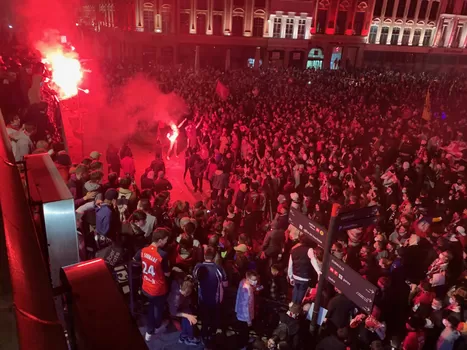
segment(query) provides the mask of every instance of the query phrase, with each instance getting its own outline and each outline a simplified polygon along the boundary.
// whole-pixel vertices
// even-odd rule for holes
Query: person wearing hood
[[[214,201],[218,198],[223,196],[224,191],[228,188],[229,184],[229,174],[225,173],[222,166],[219,166],[214,172],[210,181],[212,185],[211,199]]]
[[[137,196],[136,192],[130,189],[132,183],[132,179],[128,177],[122,177],[119,182],[120,187],[118,189],[118,195],[117,205],[120,215],[120,221],[124,222],[137,206]]]
[[[284,248],[285,240],[285,230],[279,228],[277,221],[273,221],[271,226],[271,230],[267,232],[263,242],[261,255],[261,259],[266,259],[266,258],[270,260],[269,266],[276,262],[278,257],[282,252]]]

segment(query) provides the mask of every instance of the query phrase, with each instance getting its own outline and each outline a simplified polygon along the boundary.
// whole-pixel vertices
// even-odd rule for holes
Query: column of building
[[[196,34],[197,29],[196,26],[196,20],[197,16],[196,11],[196,2],[195,0],[191,0],[190,3],[190,26],[189,33],[192,34]]]
[[[213,33],[213,10],[214,0],[210,0],[208,1],[207,18],[206,17],[207,24],[206,35],[212,35]]]
[[[350,9],[349,7],[349,12],[347,16],[345,28],[345,34],[348,35],[353,35],[354,28],[354,24],[357,6],[358,4],[358,0],[353,0]]]
[[[254,10],[254,0],[250,0],[245,2],[244,17],[244,31],[243,35],[246,37],[252,37],[253,26]]]
[[[318,13],[319,0],[314,0],[316,1],[313,1],[314,6],[311,14],[312,20],[312,26],[310,26],[310,30],[308,31],[312,34],[315,34],[316,32],[317,15]]]
[[[231,35],[232,27],[232,19],[233,5],[233,1],[231,0],[225,0],[224,19],[224,34],[227,35]]]
[[[385,17],[385,13],[387,5],[387,0],[384,0],[381,12],[380,21],[377,32],[376,37],[375,43],[378,44],[380,44],[381,34],[384,21]],[[382,44],[386,44],[388,42],[386,42]]]
[[[325,34],[331,35],[335,34],[336,22],[339,4],[339,0],[331,0],[328,12],[326,25]]]
[[[375,0],[369,0],[368,2],[368,6],[365,10],[364,21],[364,27],[362,31],[362,36],[367,36],[369,32],[371,23],[373,16],[374,9],[375,5]]]
[[[135,0],[135,21],[136,31],[144,31],[144,22],[142,17],[143,13],[142,9],[143,7],[142,0]]]
[[[390,17],[393,24],[396,16],[399,0],[395,0],[394,5],[392,9],[392,14],[391,12]],[[391,42],[394,29],[394,25],[391,25],[388,34],[388,42]],[[401,28],[399,28],[399,33],[398,38],[396,43],[399,44],[399,40],[401,40]]]

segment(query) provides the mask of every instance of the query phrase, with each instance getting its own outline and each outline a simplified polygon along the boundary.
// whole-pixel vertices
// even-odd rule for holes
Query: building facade
[[[190,63],[201,66],[213,66],[219,68],[236,68],[248,65],[307,68],[325,68],[336,69],[346,66],[385,65],[414,69],[451,68],[462,69],[467,68],[467,0],[235,0],[89,0],[81,9],[80,22],[83,32],[94,36],[97,55],[115,58],[142,59],[144,64],[153,61],[160,63]]]

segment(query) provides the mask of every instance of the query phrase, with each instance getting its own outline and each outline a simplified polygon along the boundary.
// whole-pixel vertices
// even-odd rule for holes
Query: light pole
[[[329,269],[330,259],[331,254],[330,252],[333,240],[333,233],[337,227],[338,221],[338,212],[341,205],[335,202],[332,207],[331,217],[326,238],[325,243],[323,248],[324,250],[323,262],[322,269],[322,273],[319,279],[312,317],[309,329],[310,333],[314,334],[317,328],[317,323],[319,312],[321,305],[322,294]]]

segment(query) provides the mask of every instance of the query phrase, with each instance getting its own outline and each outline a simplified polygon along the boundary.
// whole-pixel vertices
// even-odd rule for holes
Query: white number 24
[[[143,268],[143,274],[148,274],[152,276],[153,278],[155,275],[154,266],[152,265],[147,266],[146,262],[142,262]]]

